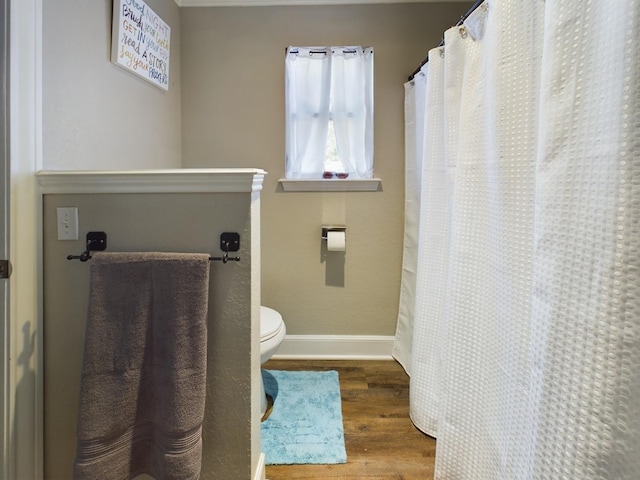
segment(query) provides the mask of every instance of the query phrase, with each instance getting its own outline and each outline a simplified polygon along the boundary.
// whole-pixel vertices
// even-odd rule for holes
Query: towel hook
[[[240,246],[240,237],[238,233],[234,232],[223,232],[220,237],[220,247],[224,254],[222,257],[211,257],[211,260],[216,261],[221,261],[226,264],[230,261],[240,261],[240,256],[230,257],[228,252],[234,252],[239,250]]]
[[[105,232],[88,232],[86,236],[86,250],[79,255],[68,255],[66,260],[72,260],[77,259],[81,261],[81,262],[85,262],[91,259],[91,251],[102,251],[106,249],[107,243],[107,236]]]

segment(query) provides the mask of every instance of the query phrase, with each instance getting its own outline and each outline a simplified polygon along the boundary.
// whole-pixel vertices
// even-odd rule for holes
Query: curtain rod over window
[[[309,51],[309,53],[314,54],[327,54],[327,50],[326,49],[322,49],[314,50],[313,49]],[[289,48],[285,48],[285,53],[294,54],[298,54],[298,51],[299,52],[297,48],[291,48],[291,50],[289,46]],[[353,49],[351,49],[345,48],[342,53],[349,54],[357,53],[357,50]],[[363,50],[367,48],[369,47],[363,47]],[[335,48],[339,48],[341,47],[337,47]]]
[[[460,26],[485,0],[476,0],[472,6],[460,19],[454,26]],[[419,73],[421,69],[428,61],[428,55],[421,63],[419,67],[407,78],[410,82],[415,76],[415,75]],[[436,46],[444,46],[444,39],[442,39],[440,43]]]

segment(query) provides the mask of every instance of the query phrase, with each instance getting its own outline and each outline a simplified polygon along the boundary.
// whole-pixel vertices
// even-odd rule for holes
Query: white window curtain
[[[401,306],[394,354],[410,373],[410,416],[418,428],[438,438],[435,479],[529,480],[565,479],[602,480],[640,478],[640,205],[640,45],[640,1],[618,0],[612,3],[577,0],[487,0],[460,26],[445,31],[445,47],[431,50],[428,63],[413,81],[406,84],[407,149],[407,172],[422,168],[421,187],[407,183],[407,207],[418,240],[406,239]],[[419,112],[421,95],[427,95],[423,112]]]
[[[333,120],[339,158],[351,178],[373,178],[373,48],[354,47],[289,47],[286,54],[285,69],[286,129],[286,177],[291,179],[322,178],[324,166],[329,120]]]

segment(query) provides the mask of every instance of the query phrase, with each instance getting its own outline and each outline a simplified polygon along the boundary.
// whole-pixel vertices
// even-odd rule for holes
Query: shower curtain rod
[[[472,6],[460,19],[454,26],[460,26],[485,0],[476,0]],[[428,62],[428,55],[421,63],[419,67],[408,77],[408,81],[412,81],[416,74],[418,74],[423,66]],[[444,40],[443,38],[437,46],[437,47],[444,46]]]

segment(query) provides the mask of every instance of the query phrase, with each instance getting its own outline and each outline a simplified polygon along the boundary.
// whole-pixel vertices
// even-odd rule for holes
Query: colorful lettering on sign
[[[121,66],[159,86],[164,89],[168,89],[170,48],[170,27],[142,0],[115,0],[117,4],[114,8],[114,12],[118,12],[114,21],[114,48],[112,60]]]

